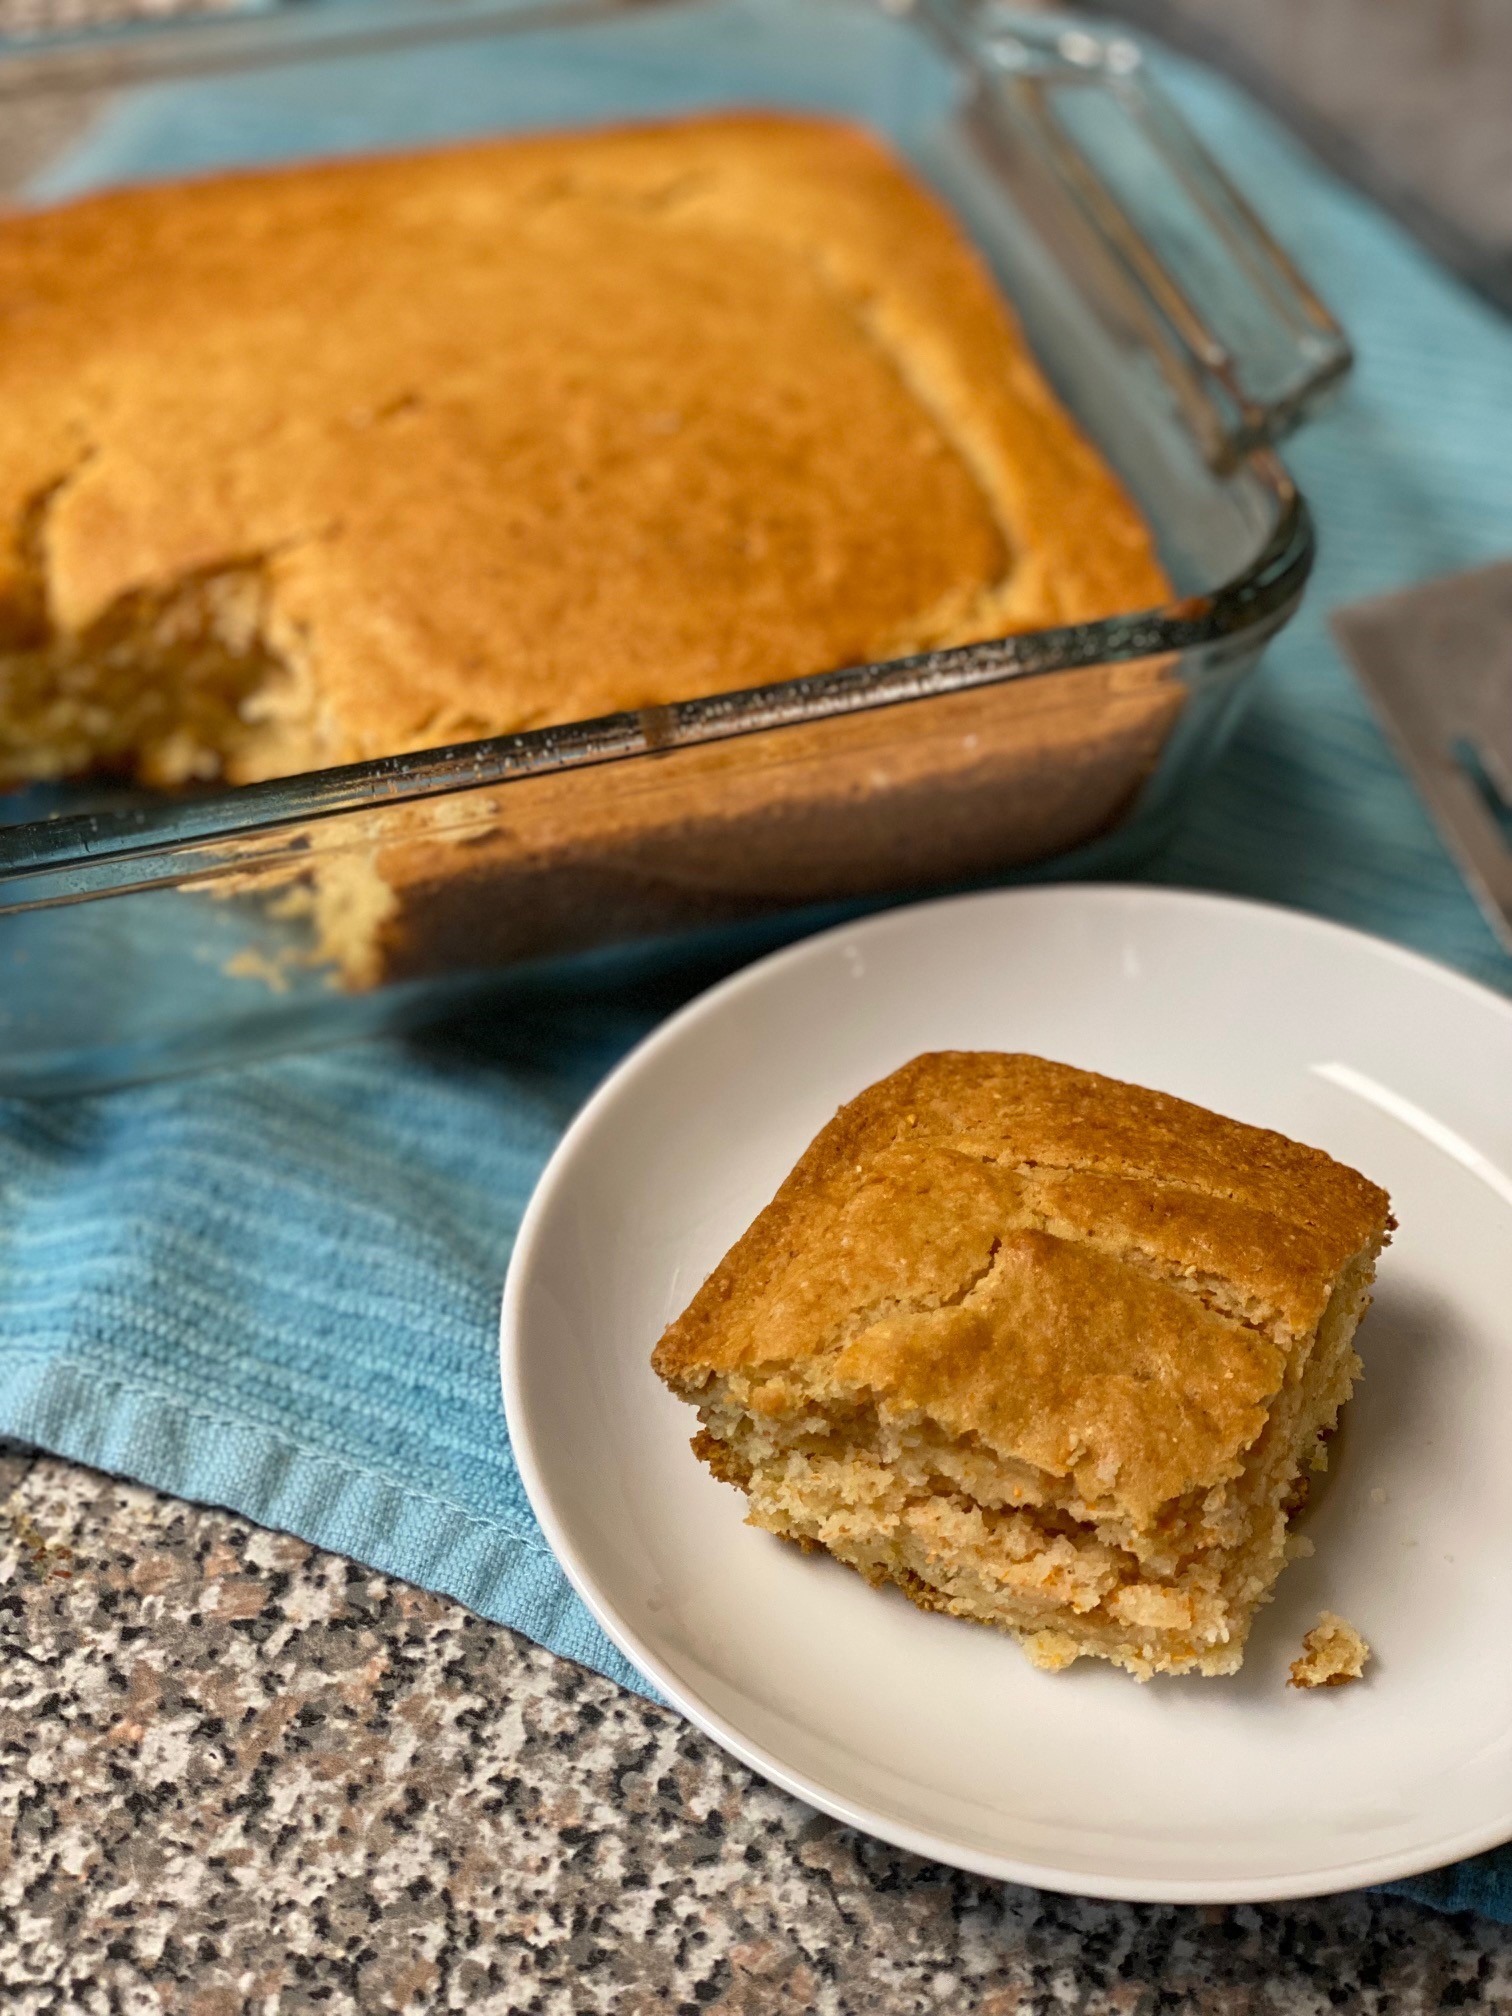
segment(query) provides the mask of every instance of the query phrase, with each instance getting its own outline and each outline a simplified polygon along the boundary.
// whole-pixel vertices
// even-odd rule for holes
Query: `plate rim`
[[[615,1064],[571,1120],[544,1168],[522,1215],[508,1264],[500,1306],[499,1343],[503,1411],[515,1461],[528,1501],[559,1567],[606,1637],[666,1702],[740,1763],[809,1806],[909,1853],[986,1878],[1106,1901],[1166,1904],[1239,1904],[1281,1902],[1331,1895],[1422,1875],[1512,1841],[1512,1805],[1501,1819],[1424,1848],[1409,1848],[1326,1869],[1241,1879],[1104,1876],[982,1851],[889,1816],[831,1790],[749,1737],[668,1672],[660,1658],[621,1617],[587,1571],[558,1514],[541,1467],[522,1394],[519,1307],[541,1228],[580,1142],[619,1093],[622,1082],[681,1036],[683,1028],[832,943],[902,927],[919,914],[979,906],[1048,907],[1084,899],[1270,915],[1307,935],[1361,942],[1375,953],[1477,997],[1512,1024],[1512,998],[1451,966],[1372,932],[1281,903],[1174,885],[1100,881],[977,891],[905,904],[815,932],[751,962],[697,994],[641,1039]]]

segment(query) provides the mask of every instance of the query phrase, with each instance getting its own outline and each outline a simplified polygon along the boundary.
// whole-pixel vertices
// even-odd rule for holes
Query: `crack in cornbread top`
[[[263,572],[267,614],[261,645],[319,694],[264,769],[335,760],[669,701],[1053,621],[1083,620],[1160,601],[1167,589],[1139,515],[1051,397],[984,270],[943,212],[875,141],[829,121],[729,115],[648,128],[522,139],[114,193],[0,222],[0,626],[78,636],[124,599],[250,555]]]
[[[656,1347],[655,1369],[690,1399],[718,1376],[734,1376],[753,1411],[787,1416],[835,1401],[869,1401],[1075,1481],[1088,1502],[1109,1503],[1143,1527],[1170,1501],[1238,1474],[1281,1385],[1302,1359],[1342,1268],[1387,1230],[1386,1193],[1321,1152],[1164,1095],[1029,1056],[943,1052],[918,1058],[844,1107]]]

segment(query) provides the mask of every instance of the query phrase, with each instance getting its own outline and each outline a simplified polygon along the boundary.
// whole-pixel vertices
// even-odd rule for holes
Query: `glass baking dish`
[[[77,785],[0,796],[0,1094],[53,1095],[418,1021],[505,980],[598,982],[625,970],[603,948],[686,946],[687,933],[765,914],[789,932],[855,903],[991,878],[1108,871],[1159,842],[1228,730],[1265,642],[1296,608],[1314,553],[1309,516],[1272,447],[1348,369],[1349,346],[1324,308],[1146,76],[1133,45],[1061,20],[967,0],[306,0],[306,4],[0,48],[0,197],[43,203],[103,186],[245,163],[414,146],[484,132],[579,126],[728,105],[799,107],[856,118],[885,135],[954,211],[1011,298],[1056,389],[1142,506],[1177,594],[1166,607],[668,706],[236,788],[172,796]]]

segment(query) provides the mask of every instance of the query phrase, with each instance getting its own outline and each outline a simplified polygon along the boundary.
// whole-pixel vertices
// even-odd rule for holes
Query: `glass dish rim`
[[[1025,679],[1199,650],[1251,632],[1293,607],[1315,562],[1316,538],[1310,511],[1276,450],[1263,442],[1239,455],[1227,473],[1256,483],[1275,515],[1255,557],[1215,588],[1083,624],[1047,626],[894,660],[870,662],[710,696],[336,766],[104,811],[57,813],[0,827],[0,913],[110,893],[111,867],[217,843],[228,844],[362,811],[385,809],[576,769],[589,768]],[[319,56],[370,39],[360,15],[387,17],[401,34],[415,15],[410,5],[341,8],[346,18],[320,35],[313,22],[337,11],[318,2],[308,8],[204,15],[193,20],[85,30],[67,37],[0,41],[0,97],[61,82],[64,89]],[[486,35],[617,11],[575,0],[460,0],[453,15],[427,17],[435,36]],[[176,63],[172,52],[197,46],[210,60]],[[48,893],[28,901],[25,884],[45,876]],[[676,4],[676,0],[627,0],[630,7]],[[289,49],[272,38],[291,29]]]
[[[61,813],[0,828],[0,910],[26,906],[23,892],[9,886],[34,875],[80,872],[209,842],[233,842],[366,810],[386,809],[540,776],[653,757],[667,752],[1027,679],[1182,653],[1246,635],[1287,610],[1299,596],[1315,559],[1316,538],[1309,508],[1272,450],[1257,450],[1244,463],[1279,506],[1278,518],[1256,559],[1217,589],[1147,609],[1078,625],[1040,628],[897,660],[871,663],[701,698],[311,771],[107,812]]]

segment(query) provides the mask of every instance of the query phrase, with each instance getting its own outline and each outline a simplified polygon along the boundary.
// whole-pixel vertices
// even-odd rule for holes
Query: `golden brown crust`
[[[1065,671],[1048,680],[1012,681],[932,698],[902,720],[896,709],[856,713],[660,754],[651,786],[638,763],[596,771],[589,791],[578,772],[515,781],[505,796],[476,794],[469,827],[376,853],[373,874],[401,898],[378,948],[364,931],[343,963],[355,979],[367,980],[373,951],[391,978],[568,951],[634,930],[648,933],[836,897],[983,877],[1092,839],[1121,815],[1154,763],[1181,705],[1183,688],[1163,665],[1148,662]],[[350,836],[332,830],[329,845],[350,847]]]
[[[1162,600],[1167,588],[1138,514],[1050,395],[980,264],[937,205],[867,136],[829,121],[735,116],[125,191],[0,223],[0,609],[16,642],[76,634],[192,575],[251,569],[259,586],[259,651],[290,668],[288,732],[232,759],[247,775],[661,702],[1057,620],[1086,619]]]
[[[751,1479],[751,1466],[729,1444],[703,1430],[690,1439],[691,1450],[717,1480],[743,1490],[749,1487]]]
[[[1259,1433],[1285,1371],[1285,1354],[1271,1338],[1206,1308],[1176,1287],[1150,1278],[1085,1245],[1026,1228],[1003,1234],[989,1274],[960,1306],[884,1317],[840,1349],[823,1390],[874,1395],[885,1415],[925,1416],[945,1432],[1060,1477],[1074,1477],[1085,1500],[1115,1502],[1142,1527],[1162,1505],[1228,1474]]]
[[[926,1417],[945,1432],[1075,1481],[1088,1501],[1112,1504],[1141,1526],[1180,1495],[1235,1475],[1347,1265],[1386,1236],[1386,1193],[1318,1151],[1161,1094],[1030,1056],[939,1052],[919,1057],[848,1104],[816,1139],[772,1201],[662,1338],[653,1357],[659,1374],[692,1399],[714,1374],[737,1375],[751,1412],[790,1413],[806,1402],[874,1404],[885,1414]]]

